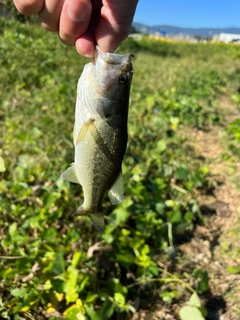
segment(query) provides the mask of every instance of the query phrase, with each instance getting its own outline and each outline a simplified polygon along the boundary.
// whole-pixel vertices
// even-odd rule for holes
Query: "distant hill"
[[[153,33],[157,31],[163,31],[167,33],[168,34],[172,34],[176,35],[181,34],[185,35],[200,36],[205,37],[215,35],[217,35],[221,33],[227,33],[240,34],[240,28],[235,28],[231,27],[227,28],[188,28],[180,27],[165,25],[150,26],[135,22],[134,21],[133,25],[137,30],[143,33],[149,34]]]

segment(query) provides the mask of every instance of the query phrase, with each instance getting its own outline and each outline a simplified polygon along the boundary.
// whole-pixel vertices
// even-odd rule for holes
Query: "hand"
[[[96,43],[103,52],[113,52],[123,40],[127,37],[131,30],[131,26],[138,0],[13,0],[18,11],[25,15],[37,14],[42,25],[47,31],[58,32],[63,43],[67,45],[75,45],[78,53],[86,57],[93,57]]]

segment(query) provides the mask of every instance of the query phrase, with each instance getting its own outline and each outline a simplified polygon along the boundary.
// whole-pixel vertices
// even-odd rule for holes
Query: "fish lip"
[[[126,54],[118,54],[110,52],[103,52],[97,45],[96,48],[94,58],[94,64],[96,63],[98,55],[99,56],[100,56],[103,61],[109,64],[117,65],[118,64],[126,64],[131,63],[131,58],[135,56],[130,52]]]

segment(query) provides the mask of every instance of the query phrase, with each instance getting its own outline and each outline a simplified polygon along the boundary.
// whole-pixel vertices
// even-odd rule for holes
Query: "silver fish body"
[[[97,47],[94,60],[85,66],[78,83],[77,92],[77,97],[75,113],[75,123],[73,136],[75,149],[74,163],[61,175],[63,179],[71,182],[78,183],[82,186],[84,194],[84,203],[77,209],[77,213],[87,215],[90,217],[94,225],[99,231],[103,232],[104,228],[104,217],[102,213],[102,202],[107,189],[111,203],[115,205],[122,202],[124,194],[123,180],[121,171],[121,167],[127,143],[127,129],[128,109],[130,89],[133,71],[131,60],[132,54],[121,55],[112,53],[103,53]]]

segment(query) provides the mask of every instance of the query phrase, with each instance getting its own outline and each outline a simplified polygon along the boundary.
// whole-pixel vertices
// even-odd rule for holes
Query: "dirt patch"
[[[208,313],[206,320],[240,320],[240,270],[237,272],[240,265],[240,194],[232,180],[238,176],[240,177],[240,163],[230,163],[222,158],[227,151],[225,144],[224,128],[231,122],[240,116],[234,105],[229,102],[226,97],[222,97],[220,108],[225,116],[223,125],[213,126],[206,132],[197,130],[186,133],[188,137],[192,137],[192,146],[203,162],[210,170],[210,179],[209,183],[212,187],[210,193],[206,195],[199,192],[197,199],[202,211],[204,217],[204,221],[201,225],[197,224],[193,233],[185,243],[178,245],[177,250],[180,254],[173,268],[173,272],[177,271],[183,275],[190,274],[197,269],[201,269],[208,272],[209,280],[209,291],[201,296],[202,301],[207,309]],[[179,319],[179,307],[185,304],[189,297],[187,292],[185,297],[175,304],[173,302],[169,305],[165,304],[161,301],[154,304],[152,313],[150,304],[148,312],[144,306],[143,310],[135,313],[131,320],[174,320]],[[190,279],[186,276],[187,281],[191,281],[190,285],[195,286],[194,280]],[[171,262],[169,265],[164,267],[171,269]],[[140,305],[145,304],[141,301]]]
[[[204,157],[206,164],[209,168],[215,184],[211,195],[204,195],[199,194],[198,201],[204,214],[204,226],[197,226],[192,239],[189,243],[181,245],[180,249],[184,255],[194,263],[208,272],[210,280],[210,297],[203,297],[206,306],[208,310],[208,320],[240,320],[240,275],[238,271],[240,264],[240,193],[232,181],[233,177],[240,176],[239,164],[233,164],[223,160],[223,155],[226,150],[224,143],[223,127],[212,127],[209,132],[195,131],[193,135],[195,141],[194,146],[202,157]],[[224,127],[239,116],[237,109],[224,98],[221,103],[221,107],[224,111],[225,117],[224,121],[225,123]],[[208,215],[215,212],[214,216]]]

